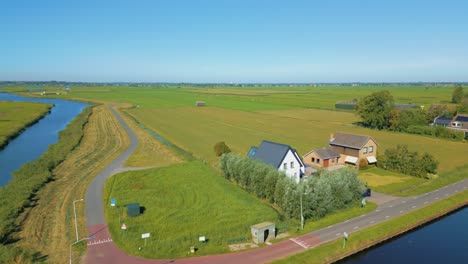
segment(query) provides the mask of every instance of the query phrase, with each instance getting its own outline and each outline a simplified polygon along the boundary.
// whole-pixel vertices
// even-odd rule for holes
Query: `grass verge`
[[[461,193],[415,211],[404,215],[398,218],[367,228],[367,229],[350,234],[346,248],[342,249],[342,240],[340,239],[334,241],[292,256],[273,262],[277,264],[288,263],[330,263],[380,242],[387,238],[397,235],[425,222],[426,220],[445,212],[449,209],[468,204],[468,190]]]

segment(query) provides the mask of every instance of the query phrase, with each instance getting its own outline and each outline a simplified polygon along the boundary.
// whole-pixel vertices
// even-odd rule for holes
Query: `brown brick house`
[[[304,164],[309,165],[312,167],[319,168],[325,168],[339,164],[340,154],[335,151],[329,147],[324,147],[326,148],[316,149],[312,150],[303,156],[303,160]]]
[[[331,149],[340,155],[339,163],[342,164],[346,163],[355,165],[359,165],[359,160],[363,159],[367,160],[369,164],[377,162],[376,158],[378,145],[376,141],[372,137],[368,136],[352,134],[344,133],[336,133],[331,136],[329,143]]]

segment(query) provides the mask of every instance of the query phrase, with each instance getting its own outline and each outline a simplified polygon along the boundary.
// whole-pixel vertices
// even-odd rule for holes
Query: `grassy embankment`
[[[169,258],[186,256],[190,246],[198,246],[199,250],[196,255],[204,255],[229,252],[227,244],[245,241],[250,241],[250,225],[265,221],[274,221],[282,232],[288,231],[295,234],[308,232],[367,213],[375,209],[377,205],[371,204],[364,209],[356,207],[337,212],[317,221],[307,221],[303,232],[296,230],[299,226],[298,221],[284,219],[267,203],[256,198],[225,179],[215,170],[203,162],[195,160],[170,167],[134,172],[129,172],[113,176],[106,184],[105,191],[105,204],[109,204],[111,198],[115,198],[120,205],[137,202],[145,209],[144,213],[137,217],[128,217],[124,208],[112,208],[108,205],[105,209],[113,239],[125,252],[135,255],[151,258]],[[139,252],[138,247],[144,245],[140,234],[150,232],[152,237],[147,241],[148,246]],[[198,236],[206,236],[209,241],[205,244],[198,244]],[[124,236],[120,230],[121,223],[125,223],[128,228]]]
[[[39,204],[30,210],[27,217],[23,223],[23,230],[19,233],[21,240],[17,243],[22,247],[48,255],[47,261],[51,263],[62,263],[67,261],[69,245],[75,238],[73,219],[73,201],[84,198],[87,187],[94,176],[128,147],[129,139],[125,132],[109,109],[109,105],[101,105],[94,108],[84,131],[84,135],[80,145],[73,151],[61,165],[54,170],[55,181],[48,184],[38,195]],[[148,158],[135,162],[129,161],[127,166],[158,166],[177,161],[165,156],[164,148],[156,141],[152,140],[140,129],[134,123],[127,121],[145,146],[138,149],[135,154],[139,156]],[[78,219],[79,234],[80,238],[87,234],[83,203],[77,202],[76,206]],[[78,259],[83,252],[84,245],[75,247],[73,259]]]
[[[27,127],[32,124],[36,122],[48,113],[52,106],[51,104],[34,103],[26,102],[14,102],[0,101],[0,149],[2,149],[8,142],[10,140],[18,135]]]
[[[317,263],[328,263],[380,242],[384,238],[393,236],[411,228],[449,209],[462,205],[468,204],[468,190],[461,193],[433,204],[404,215],[398,218],[385,222],[351,234],[350,235],[345,249],[342,248],[343,244],[342,240],[340,239],[334,241],[278,261],[272,262],[277,264],[286,263],[306,263],[310,264]]]
[[[70,152],[78,146],[82,138],[82,134],[83,128],[87,121],[90,111],[88,107],[68,125],[65,130],[59,132],[59,141],[48,148],[37,160],[27,163],[14,173],[13,178],[7,185],[0,189],[0,258],[8,263],[22,262],[35,262],[43,259],[44,253],[20,246],[21,237],[18,233],[24,226],[24,222],[28,217],[28,213],[40,203],[39,199],[40,193],[48,184],[56,180],[53,169],[62,163]]]

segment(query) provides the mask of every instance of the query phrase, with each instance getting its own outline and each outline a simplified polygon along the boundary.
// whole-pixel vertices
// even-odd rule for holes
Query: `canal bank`
[[[0,172],[0,186],[6,185],[13,177],[13,173],[19,169],[25,164],[33,161],[39,158],[49,147],[57,142],[59,138],[59,132],[65,129],[66,126],[79,115],[88,104],[80,102],[57,99],[49,99],[25,97],[13,94],[4,93],[0,93],[0,101],[23,102],[45,103],[53,105],[48,114],[24,130],[8,143],[0,152],[0,168],[2,168]]]
[[[359,259],[359,255],[365,255],[365,253],[372,253],[372,251],[386,245],[386,244],[397,240],[413,232],[423,229],[427,226],[444,219],[444,218],[463,210],[466,210],[468,203],[465,201],[452,207],[435,214],[427,218],[412,224],[408,226],[387,235],[381,238],[364,245],[350,252],[345,253],[330,261],[327,263],[360,263]],[[377,261],[380,263],[386,262],[382,259],[375,259],[379,257],[375,257],[370,261],[375,263]],[[405,257],[413,259],[415,255],[410,255]],[[437,254],[445,254],[440,252]],[[448,243],[446,240],[444,243]]]
[[[47,115],[51,113],[51,108],[55,105],[47,104],[43,104],[47,107],[46,111],[44,111],[37,116],[32,118],[31,120],[23,124],[19,127],[16,129],[11,131],[11,133],[7,134],[4,138],[4,140],[0,140],[0,151],[1,151],[13,140],[17,137],[23,132],[30,127],[36,124],[37,123]],[[10,102],[8,101],[2,101],[5,102]],[[0,103],[2,102],[1,100]]]
[[[323,231],[336,235],[335,238],[324,239],[320,245],[297,254],[274,262],[275,263],[330,263],[338,261],[372,246],[381,243],[386,238],[390,236],[415,227],[431,219],[435,219],[442,214],[449,212],[459,207],[462,207],[468,204],[468,180],[466,179],[437,190],[419,196],[407,197],[394,203],[379,207],[379,209],[367,216],[377,213],[380,219],[376,219],[371,221],[374,225],[364,228],[358,228],[358,230],[352,230],[354,225],[353,221],[366,218],[366,216],[349,220],[348,223],[352,223],[351,228],[347,227],[348,239],[344,244],[343,234],[338,231],[340,225],[336,225],[332,227],[326,228]],[[402,207],[417,200],[423,201],[423,206],[416,206],[420,209],[415,209],[403,212]],[[387,217],[389,210],[398,206],[399,216],[392,219]],[[443,254],[450,254],[450,252],[439,251]],[[317,231],[310,234],[317,236]],[[413,208],[412,204],[409,208]]]

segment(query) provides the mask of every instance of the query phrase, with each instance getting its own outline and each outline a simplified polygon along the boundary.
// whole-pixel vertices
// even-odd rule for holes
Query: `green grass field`
[[[46,104],[23,102],[12,102],[0,101],[0,148],[6,143],[9,138],[17,134],[29,124],[35,121],[40,118],[48,112],[52,105]]]
[[[126,237],[122,236],[119,223],[119,208],[105,207],[110,230],[113,234],[113,240],[125,251],[132,254],[155,258],[168,258],[185,256],[191,245],[199,247],[198,255],[203,255],[228,251],[227,244],[229,240],[244,238],[249,239],[250,225],[265,221],[279,222],[278,214],[268,205],[257,199],[223,178],[213,169],[199,161],[190,162],[169,167],[136,172],[129,172],[113,176],[106,184],[105,193],[105,204],[109,205],[111,197],[116,199],[119,205],[135,202],[146,208],[143,214],[134,218],[127,217],[125,210],[121,210],[121,221],[127,225]],[[141,251],[137,248],[144,245],[140,234],[151,232],[151,238],[147,240],[148,246]],[[198,245],[198,236],[206,236],[209,241],[205,244]]]
[[[354,207],[338,211],[318,220],[307,220],[304,230],[300,230],[298,221],[281,217],[279,213],[266,203],[247,193],[224,178],[210,166],[199,161],[193,161],[164,168],[135,172],[129,172],[115,175],[106,184],[104,202],[109,206],[111,198],[115,198],[118,206],[136,202],[146,209],[143,214],[137,217],[128,217],[125,208],[115,208],[108,206],[105,209],[110,231],[114,240],[124,251],[132,254],[150,258],[162,258],[185,257],[191,246],[197,246],[199,250],[196,255],[203,255],[229,252],[227,245],[233,243],[250,242],[250,225],[266,221],[274,221],[281,233],[288,232],[293,235],[297,235],[313,231],[375,210],[377,205],[370,203],[364,208],[360,208],[358,204]],[[151,232],[151,237],[147,242],[147,246],[140,251],[137,248],[144,245],[140,234]],[[199,236],[207,236],[208,242],[204,244],[197,243]],[[127,230],[124,235],[119,227],[124,222],[127,226]]]
[[[370,188],[374,191],[399,196],[407,191],[423,184],[430,181],[425,179],[410,176],[399,173],[384,170],[376,167],[373,167],[366,170],[360,171],[359,176],[363,181],[367,183]]]

